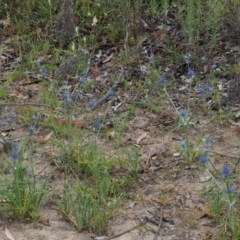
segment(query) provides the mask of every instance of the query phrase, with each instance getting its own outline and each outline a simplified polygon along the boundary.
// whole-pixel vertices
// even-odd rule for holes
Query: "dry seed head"
[[[10,17],[10,13],[8,11],[7,14],[6,19],[7,20],[3,21],[4,29],[10,25],[10,19],[11,21]]]

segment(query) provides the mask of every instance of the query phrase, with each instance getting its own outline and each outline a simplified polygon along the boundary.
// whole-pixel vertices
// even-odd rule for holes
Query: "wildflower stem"
[[[186,144],[187,156],[189,160],[190,154],[189,148],[189,144],[188,129],[188,124],[185,125],[184,123],[185,137],[185,142]]]
[[[162,88],[164,89],[164,91],[168,98],[170,102],[174,108],[177,114],[178,112],[178,111],[173,102],[171,98],[166,89],[166,87]]]
[[[187,108],[189,111],[190,101],[190,96],[192,87],[192,83],[193,79],[191,77],[191,80],[189,88],[188,99]]]
[[[210,168],[206,168],[207,171],[218,187],[222,192],[223,190],[221,186],[217,181],[209,169]]]

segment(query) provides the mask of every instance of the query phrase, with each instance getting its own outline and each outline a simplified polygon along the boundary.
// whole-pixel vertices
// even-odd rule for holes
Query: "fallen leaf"
[[[145,137],[146,139],[146,137],[148,133],[146,132],[144,133],[139,137],[137,139],[136,143],[139,144]]]
[[[50,132],[50,133],[43,138],[35,138],[34,141],[40,143],[46,143],[51,137],[53,133],[53,131]]]
[[[161,29],[160,29],[154,32],[153,35],[159,36],[165,33],[165,29],[163,28]]]
[[[60,151],[61,150],[56,147],[52,147],[52,146],[49,148],[47,148],[48,152],[51,156],[55,157],[59,156],[60,152]]]
[[[149,29],[149,25],[142,19],[141,20],[142,22],[144,27],[148,29]]]
[[[165,205],[168,203],[168,199],[164,197],[159,197],[161,198],[152,198],[152,201],[156,202],[160,204]]]
[[[150,159],[148,155],[144,154],[142,156],[142,165],[145,170],[148,170],[150,166]]]
[[[218,86],[218,90],[221,91],[223,90],[223,85],[221,84],[216,85]]]
[[[164,151],[164,149],[161,144],[152,144],[152,145],[144,147],[142,153],[148,155],[146,156],[153,157],[155,155],[160,154],[158,153],[163,153]]]
[[[12,41],[12,39],[10,38],[7,39],[3,42],[6,44],[10,44]]]
[[[200,182],[206,182],[210,180],[211,180],[211,176],[207,174],[204,174],[200,176]]]
[[[100,74],[97,70],[92,67],[89,68],[89,69],[92,74],[96,77],[100,76]]]
[[[76,127],[82,127],[84,126],[84,122],[81,120],[71,120],[70,123],[71,126]],[[68,123],[68,119],[64,118],[65,119],[62,119],[58,121],[55,122],[56,125],[67,125]]]
[[[115,139],[116,132],[114,131],[110,131],[112,132],[107,133],[107,136],[111,139]]]
[[[107,228],[105,232],[108,238],[109,237],[113,235],[112,229],[111,228]]]
[[[106,63],[110,61],[112,59],[113,55],[113,52],[111,55],[107,57],[103,62],[102,60],[102,63]]]
[[[107,240],[109,238],[106,236],[98,236],[100,237],[95,237],[94,240]]]
[[[165,193],[172,191],[174,188],[174,184],[170,184],[166,186],[163,190],[164,194]]]
[[[226,43],[220,41],[218,45],[218,49],[221,51],[223,51],[225,49]]]
[[[128,206],[128,208],[129,208],[133,209],[136,204],[135,202],[131,202]]]
[[[208,64],[205,64],[203,67],[203,72],[206,73],[208,72],[209,68]]]
[[[176,157],[180,156],[181,154],[177,152],[178,153],[173,153],[173,156]]]
[[[15,91],[12,92],[7,95],[11,97],[16,97],[20,99],[25,100],[29,97],[27,96],[22,94],[22,93]]]
[[[51,137],[53,133],[53,131],[51,131],[44,139],[45,142],[49,140]]]
[[[11,240],[16,240],[14,238],[8,229],[9,228],[5,228],[5,234],[7,238]]]
[[[36,78],[33,74],[30,79],[23,79],[19,81],[18,80],[18,85],[23,86],[25,86],[35,84],[40,82],[39,78],[36,76]]]
[[[232,120],[229,120],[230,123],[235,126],[239,126],[240,125],[236,122]]]
[[[194,217],[197,221],[198,220],[204,217],[211,216],[211,212],[208,206],[206,205],[202,208],[204,209],[199,209],[195,208],[194,211]]]
[[[165,123],[170,121],[174,121],[177,120],[177,115],[173,113],[169,112],[164,112],[159,114],[155,117],[155,118],[151,120],[150,124],[154,124],[159,121],[161,123]]]
[[[74,24],[75,26],[79,26],[80,22],[80,18],[79,15],[75,14],[74,15]]]
[[[96,26],[96,25],[98,21],[95,15],[92,22],[92,26]]]
[[[238,111],[235,115],[236,118],[239,118],[240,116],[240,111]]]

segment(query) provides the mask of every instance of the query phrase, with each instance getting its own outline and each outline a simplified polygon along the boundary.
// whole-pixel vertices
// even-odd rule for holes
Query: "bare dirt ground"
[[[199,171],[199,163],[187,166],[184,159],[178,154],[177,149],[179,142],[175,140],[184,136],[183,130],[173,131],[168,129],[163,133],[160,127],[153,124],[148,124],[146,128],[146,123],[152,122],[153,116],[147,117],[146,111],[138,110],[135,116],[128,124],[128,131],[124,135],[122,141],[124,145],[136,144],[136,139],[144,133],[148,133],[147,137],[138,145],[142,150],[142,164],[142,171],[139,175],[137,182],[132,189],[132,193],[115,213],[113,218],[109,220],[109,224],[106,233],[106,239],[129,230],[132,230],[114,238],[123,240],[142,239],[153,239],[157,230],[159,222],[159,217],[162,216],[162,224],[160,230],[159,239],[169,240],[178,239],[208,239],[214,236],[217,228],[211,217],[205,197],[199,193],[210,183],[203,178],[208,176],[204,171]],[[100,238],[96,235],[85,232],[78,233],[71,224],[65,221],[61,215],[57,207],[50,198],[41,210],[41,219],[37,227],[34,227],[32,223],[26,221],[22,222],[17,221],[1,220],[2,231],[0,233],[0,239],[7,239],[4,230],[6,226],[16,239],[97,239],[105,239],[104,237]],[[204,136],[213,135],[215,140],[212,156],[213,161],[217,168],[221,168],[223,163],[231,161],[239,156],[239,149],[234,147],[239,138],[239,127],[230,124],[220,125],[208,121],[208,117],[199,115],[198,122],[198,130],[202,132]],[[56,166],[52,166],[45,153],[50,146],[46,144],[39,152],[39,157],[36,162],[35,171],[37,173],[43,171],[40,175],[46,173],[51,175],[50,179],[54,179],[50,184],[54,188],[56,193],[54,197],[61,197],[57,194],[63,179],[63,175]],[[103,139],[98,142],[102,148],[115,150],[111,142]],[[199,131],[192,129],[190,134],[193,144]],[[22,135],[23,131],[18,128],[14,133]],[[150,152],[153,157],[146,158],[146,153]]]

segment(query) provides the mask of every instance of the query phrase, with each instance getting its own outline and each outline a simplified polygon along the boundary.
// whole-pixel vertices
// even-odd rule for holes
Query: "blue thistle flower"
[[[19,155],[17,151],[15,150],[11,152],[11,158],[15,161],[19,159]]]
[[[48,75],[48,73],[41,69],[39,71],[41,75],[42,78],[46,78]]]
[[[29,134],[32,135],[33,134],[35,130],[35,126],[31,125],[30,125],[27,130],[28,130]]]
[[[83,84],[84,82],[85,84],[85,78],[81,76],[79,79],[79,83]]]
[[[199,86],[197,90],[197,94],[204,95],[206,92],[204,87],[203,86]]]
[[[98,130],[101,129],[102,125],[98,120],[95,120],[93,124],[93,127]]]
[[[17,149],[18,147],[18,145],[14,140],[11,144],[12,149]]]
[[[222,169],[222,175],[225,177],[229,176],[231,173],[231,171],[227,164],[225,164]]]
[[[63,93],[62,95],[62,99],[64,100],[67,99],[71,99],[72,101],[76,100],[77,97],[76,94],[67,93]]]
[[[7,116],[6,118],[6,122],[9,124],[13,123],[11,122],[13,121],[11,117]]]
[[[202,153],[205,155],[209,153],[210,151],[210,149],[208,148],[203,147],[202,149]]]
[[[88,72],[88,68],[84,69],[81,73],[81,76],[86,76]]]
[[[214,88],[213,87],[209,87],[208,90],[208,94],[212,94],[214,92]]]
[[[195,73],[192,68],[189,67],[188,70],[187,76],[190,78],[194,77]]]
[[[184,140],[181,140],[179,144],[181,148],[185,148],[186,146],[186,144]]]
[[[36,121],[38,118],[36,115],[32,115],[31,118],[32,121]]]
[[[73,102],[72,101],[71,99],[65,99],[63,102],[63,107],[66,108],[71,107]]]
[[[202,56],[201,59],[202,62],[206,62],[207,60],[208,59],[204,56]]]
[[[190,62],[190,56],[192,56],[188,53],[187,53],[185,54],[184,54],[183,58],[187,64],[188,63]]]
[[[63,106],[67,108],[68,107],[70,107],[77,98],[78,97],[74,94],[68,93],[63,93],[62,96],[63,101],[64,99]]]
[[[213,70],[217,68],[217,66],[214,62],[211,67]]]
[[[187,119],[188,118],[188,114],[187,110],[183,109],[179,111],[179,116],[184,119]]]
[[[152,62],[154,61],[154,55],[152,54],[149,56],[147,55],[149,61]]]
[[[228,188],[224,190],[224,193],[229,194],[233,194],[234,192],[234,188],[232,186],[228,186],[230,187],[226,187]]]
[[[208,162],[208,158],[203,155],[202,154],[199,158],[199,162],[203,164]]]
[[[92,108],[95,107],[96,103],[96,99],[90,99],[87,105],[88,108]]]
[[[206,141],[208,145],[212,145],[214,141],[214,138],[212,136],[208,136],[207,138],[206,136]]]
[[[161,76],[158,82],[159,85],[166,85],[167,81],[165,76],[163,76],[165,75]]]

